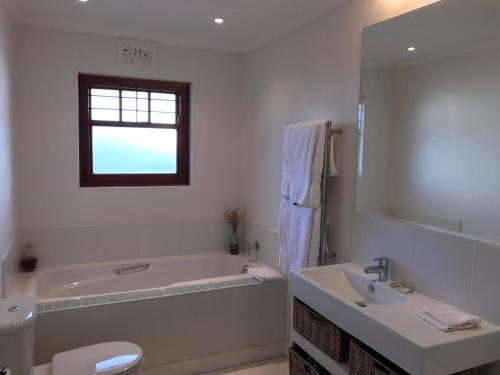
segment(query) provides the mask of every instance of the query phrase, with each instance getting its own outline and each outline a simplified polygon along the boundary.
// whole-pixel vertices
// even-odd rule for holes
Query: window
[[[189,185],[189,117],[190,85],[186,83],[147,80],[79,74],[80,148],[80,187]]]

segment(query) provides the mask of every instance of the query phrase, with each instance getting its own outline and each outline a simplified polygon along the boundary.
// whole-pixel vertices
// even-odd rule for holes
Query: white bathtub
[[[145,367],[152,374],[193,374],[275,357],[284,354],[286,331],[286,281],[262,283],[241,272],[242,267],[248,263],[244,257],[218,254],[204,254],[108,263],[53,267],[41,269],[32,275],[18,290],[21,294],[33,296],[37,301],[36,345],[35,362],[39,364],[50,362],[55,353],[105,341],[130,341],[142,346],[145,356]],[[125,270],[122,276],[117,275],[117,270]]]
[[[242,267],[248,264],[247,260],[243,257],[217,254],[181,256],[95,264],[70,266],[49,267],[36,272],[27,281],[24,294],[32,296],[40,302],[45,302],[63,299],[111,294],[181,285],[187,282],[199,282],[210,283],[225,280],[228,276],[232,279],[239,278],[249,278],[249,275],[241,275]]]

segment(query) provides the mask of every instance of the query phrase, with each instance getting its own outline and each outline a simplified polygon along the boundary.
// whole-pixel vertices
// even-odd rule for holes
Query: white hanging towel
[[[288,198],[282,197],[280,207],[279,228],[280,244],[279,263],[281,274],[287,275],[288,273],[290,262],[290,255],[288,246],[289,242],[290,225],[292,205],[289,202]]]
[[[303,123],[286,126],[284,134],[283,161],[282,196],[290,198],[292,203],[302,206],[319,207],[321,202],[321,178],[323,165],[324,149],[325,122],[316,122],[314,123]],[[322,143],[319,139],[323,139]]]
[[[283,152],[283,172],[281,188],[282,198],[280,213],[280,271],[286,275],[290,269],[297,269],[317,264],[317,259],[319,255],[321,204],[321,189],[325,155],[326,121],[310,122],[285,126]],[[333,137],[331,151],[329,158],[330,166],[329,175],[336,175],[337,171],[334,162]]]
[[[307,267],[315,267],[319,265],[318,261],[319,259],[320,244],[321,232],[321,216],[322,208],[317,208],[319,209],[314,209],[312,222],[311,227],[311,239],[309,247],[309,256],[308,258]]]
[[[283,159],[283,171],[281,191],[283,197],[288,197],[295,205],[317,208],[321,208],[321,186],[324,162],[324,152],[326,132],[326,121],[317,121],[319,122],[302,123],[286,126],[284,134]],[[330,168],[329,173],[330,177],[338,174],[334,162],[334,140],[332,136],[331,143],[331,150],[329,158],[329,162]]]
[[[310,250],[313,221],[315,209],[310,207],[299,206],[291,204],[288,199],[283,198],[281,203],[280,216],[280,270],[282,274],[288,274],[289,270],[293,270],[303,268],[308,266]]]

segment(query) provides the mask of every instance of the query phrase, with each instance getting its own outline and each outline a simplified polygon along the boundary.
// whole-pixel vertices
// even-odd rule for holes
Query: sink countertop
[[[293,271],[290,275],[290,287],[293,294],[352,335],[412,374],[429,374],[436,375],[456,372],[494,361],[500,360],[500,327],[484,321],[481,326],[475,329],[452,332],[443,332],[420,319],[415,313],[424,307],[439,306],[445,304],[417,292],[403,296],[407,298],[405,302],[380,305],[370,304],[366,307],[360,307],[344,293],[337,293],[335,283],[344,269],[367,279],[373,278],[364,274],[362,267],[352,263],[334,265]],[[381,283],[383,287],[390,289],[387,283]]]

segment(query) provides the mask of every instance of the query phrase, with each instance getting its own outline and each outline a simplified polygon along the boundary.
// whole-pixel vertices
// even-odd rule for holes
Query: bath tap
[[[368,266],[364,268],[364,272],[367,274],[377,274],[378,276],[378,281],[380,282],[384,282],[388,280],[389,259],[384,257],[378,257],[373,259],[373,261],[378,262],[378,265]]]

